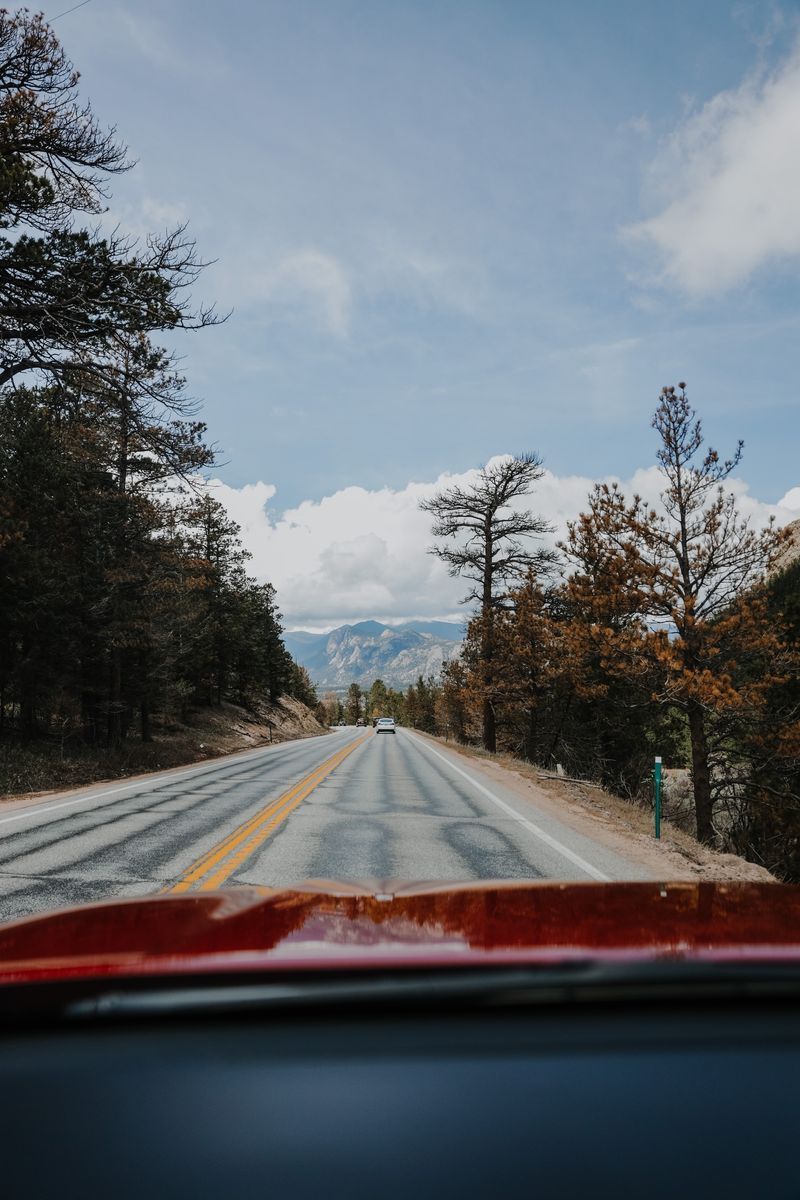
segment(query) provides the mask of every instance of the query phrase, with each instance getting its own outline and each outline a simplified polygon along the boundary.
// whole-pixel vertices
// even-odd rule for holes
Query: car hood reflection
[[[373,879],[362,883],[308,881],[290,889],[240,888],[85,905],[0,925],[0,983],[85,976],[300,969],[455,966],[509,963],[552,963],[585,959],[800,960],[800,887],[771,884],[677,883],[515,883],[416,884]]]

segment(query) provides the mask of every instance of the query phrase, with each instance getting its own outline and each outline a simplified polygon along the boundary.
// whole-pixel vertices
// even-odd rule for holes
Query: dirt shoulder
[[[666,822],[662,822],[660,840],[654,839],[652,814],[596,786],[548,776],[537,767],[502,753],[494,755],[415,731],[427,740],[471,760],[490,779],[576,831],[650,871],[658,878],[671,881],[683,880],[779,882],[770,872],[735,855],[715,852]]]
[[[117,752],[80,752],[72,754],[51,743],[24,746],[0,745],[0,805],[45,797],[53,793],[120,779],[134,779],[152,772],[174,769],[256,748],[270,743],[326,735],[329,731],[318,722],[310,709],[294,698],[285,697],[273,705],[262,705],[256,713],[227,703],[217,708],[196,710],[183,722],[155,729],[153,741],[144,744],[134,736]]]

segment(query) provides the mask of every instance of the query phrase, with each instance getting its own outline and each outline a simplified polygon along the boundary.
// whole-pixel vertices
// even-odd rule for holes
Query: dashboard
[[[475,1006],[331,1006],[328,1011],[240,1009],[188,1016],[115,1014],[112,996],[106,1017],[69,1022],[4,1023],[0,1052],[0,1139],[5,1197],[127,1198],[374,1197],[623,1197],[797,1197],[800,1190],[796,1098],[800,1066],[800,1025],[796,998],[755,1000],[548,1003]]]

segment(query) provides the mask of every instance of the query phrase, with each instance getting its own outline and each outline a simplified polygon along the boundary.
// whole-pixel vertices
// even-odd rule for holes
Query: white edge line
[[[233,765],[257,756],[261,752],[277,749],[291,743],[285,742],[271,747],[269,744],[235,756],[227,757],[224,764],[208,761],[186,770],[173,773],[162,773],[136,780],[128,784],[63,801],[53,805],[43,806],[35,804],[27,805],[15,814],[0,818],[0,825],[6,824],[41,814],[45,814],[82,803],[89,803],[123,791],[138,788],[149,791],[148,786],[153,787],[162,781],[171,781],[202,774],[224,765]]]
[[[498,806],[515,820],[532,831],[538,838],[595,880],[608,883],[612,879],[598,870],[585,860],[499,798],[487,788],[422,739],[414,738],[417,743],[422,745],[427,751],[446,764],[451,770],[464,778],[477,790]]]

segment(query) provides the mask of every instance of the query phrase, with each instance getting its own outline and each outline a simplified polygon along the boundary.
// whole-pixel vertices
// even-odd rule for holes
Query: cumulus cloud
[[[652,168],[651,182],[661,196],[661,211],[625,232],[655,249],[662,263],[661,279],[697,296],[717,294],[748,279],[760,267],[800,256],[800,137],[800,41],[787,59],[775,71],[753,73],[736,89],[719,93],[684,122],[664,144]]]
[[[270,580],[276,587],[288,626],[329,628],[347,621],[368,618],[399,619],[412,616],[457,615],[461,589],[437,560],[427,554],[430,519],[417,508],[419,500],[431,494],[437,485],[411,483],[399,491],[387,488],[371,491],[352,485],[318,501],[306,501],[276,517],[269,506],[276,490],[264,482],[238,489],[213,481],[213,493],[242,527],[244,543],[253,555],[251,569],[258,577]]]
[[[214,494],[242,529],[244,543],[252,555],[251,572],[275,585],[287,628],[328,629],[343,623],[369,618],[390,621],[417,617],[463,619],[459,604],[465,589],[461,580],[451,578],[441,562],[426,552],[431,541],[429,516],[418,509],[419,501],[455,483],[468,487],[478,473],[474,470],[455,475],[446,474],[431,482],[412,482],[400,489],[367,490],[352,485],[318,501],[307,500],[280,515],[274,511],[275,486],[261,482],[236,489],[216,480],[210,485]],[[526,505],[541,513],[555,526],[554,541],[564,535],[568,521],[575,518],[584,506],[594,480],[581,476],[558,476],[546,471]],[[746,482],[736,479],[729,484],[738,495],[741,510],[760,526],[774,516],[781,524],[800,516],[800,487],[792,489],[778,505],[768,505],[750,495]],[[622,484],[625,491],[656,499],[661,483],[656,467],[640,470]]]

